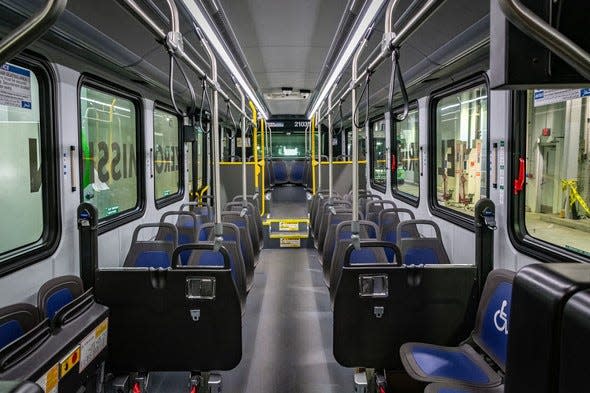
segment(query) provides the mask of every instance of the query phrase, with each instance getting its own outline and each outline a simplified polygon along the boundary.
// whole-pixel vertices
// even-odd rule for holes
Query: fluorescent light
[[[327,80],[323,85],[312,109],[308,114],[308,119],[310,119],[316,112],[323,101],[326,97],[329,91],[341,73],[360,43],[369,27],[379,12],[379,11],[386,0],[372,0],[361,20],[348,43],[345,49],[341,54],[337,64],[332,70],[332,72]]]
[[[195,22],[201,29],[204,35],[219,56],[222,62],[226,65],[230,72],[235,78],[244,91],[246,95],[254,104],[258,110],[259,114],[266,120],[268,117],[253,91],[238,68],[211,26],[207,18],[203,13],[194,0],[181,0],[185,7],[189,11]]]

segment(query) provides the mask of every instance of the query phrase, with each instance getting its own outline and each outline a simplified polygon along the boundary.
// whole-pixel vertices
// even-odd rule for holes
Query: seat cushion
[[[419,343],[405,343],[400,349],[401,360],[408,374],[414,379],[426,382],[447,382],[460,383],[472,386],[497,386],[502,382],[500,377],[471,346],[466,344],[458,347],[448,347]]]
[[[476,387],[457,384],[441,383],[435,383],[427,386],[424,393],[504,393],[504,384],[496,387]]]

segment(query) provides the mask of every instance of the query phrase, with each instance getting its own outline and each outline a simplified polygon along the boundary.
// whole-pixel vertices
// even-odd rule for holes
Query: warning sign
[[[282,231],[298,231],[299,229],[299,223],[297,222],[279,222],[279,230]]]
[[[51,369],[38,380],[37,379],[36,384],[42,388],[45,393],[58,393],[59,371],[59,367],[56,363]]]
[[[77,346],[74,350],[67,355],[60,363],[60,377],[62,378],[75,367],[78,363],[80,359],[80,346]]]
[[[300,239],[298,238],[280,238],[280,247],[283,248],[298,248],[301,246],[300,243]]]
[[[80,344],[80,372],[82,372],[98,355],[107,345],[108,327],[108,317],[100,324],[89,335],[84,338]]]
[[[27,109],[32,109],[31,90],[31,71],[21,67],[8,63],[6,63],[0,67],[0,105],[22,108]]]

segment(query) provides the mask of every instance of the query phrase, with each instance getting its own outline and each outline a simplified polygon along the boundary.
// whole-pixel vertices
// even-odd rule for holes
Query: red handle
[[[522,157],[519,158],[519,163],[518,178],[514,180],[513,189],[514,195],[518,195],[524,188],[525,182],[525,159]]]
[[[391,172],[395,173],[395,172],[397,169],[397,159],[395,154],[392,154],[391,158]]]

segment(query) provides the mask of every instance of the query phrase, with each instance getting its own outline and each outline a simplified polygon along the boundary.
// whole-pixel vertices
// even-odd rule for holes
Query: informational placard
[[[0,67],[0,105],[28,109],[32,109],[31,88],[31,71],[21,67],[8,63],[6,63]]]
[[[297,248],[301,247],[301,243],[299,238],[280,238],[280,247],[283,248]]]
[[[298,231],[299,229],[299,223],[295,222],[279,222],[279,231]]]
[[[586,88],[582,89],[567,89],[545,90],[534,90],[534,106],[536,107],[558,103],[563,102],[574,99],[585,97],[590,97],[590,88]]]
[[[98,355],[107,345],[108,327],[108,318],[102,322],[87,336],[80,342],[80,372],[82,372]]]

